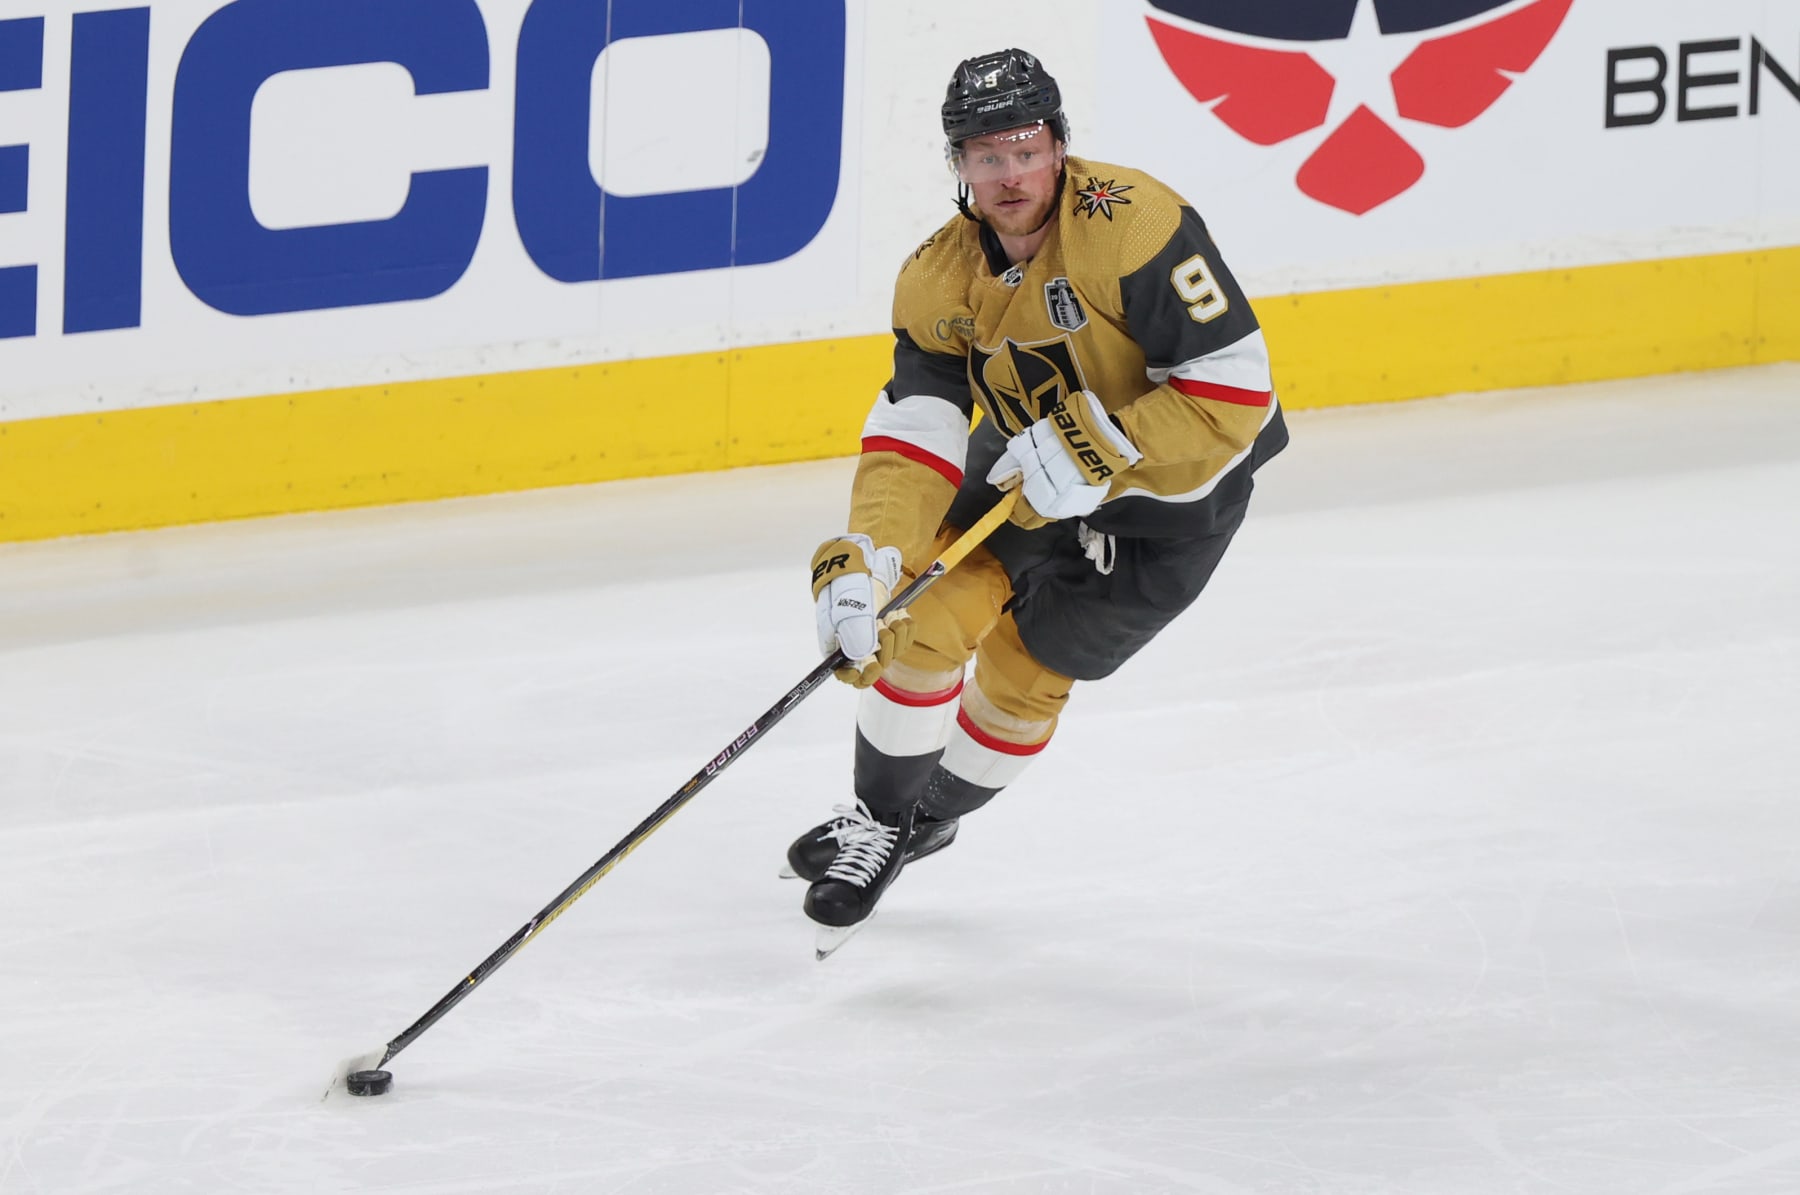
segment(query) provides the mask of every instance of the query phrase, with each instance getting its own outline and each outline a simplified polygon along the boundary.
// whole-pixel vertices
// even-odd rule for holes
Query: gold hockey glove
[[[1007,448],[988,474],[987,481],[1005,490],[1021,485],[1023,499],[1015,508],[1011,521],[1029,529],[1055,520],[1090,515],[1106,497],[1112,478],[1140,462],[1144,456],[1107,415],[1097,396],[1086,390],[1074,392],[1039,421],[1008,441]]]
[[[834,672],[836,678],[861,689],[874,684],[884,670],[912,644],[914,628],[909,614],[903,609],[884,621],[876,618],[901,579],[901,553],[894,547],[875,548],[868,535],[850,534],[823,542],[813,557],[812,580],[819,645],[822,655],[841,649],[850,663]]]

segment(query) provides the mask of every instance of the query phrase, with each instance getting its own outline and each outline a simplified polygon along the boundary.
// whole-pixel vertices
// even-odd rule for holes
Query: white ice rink
[[[1782,1193],[1800,1185],[1800,364],[1538,392],[1293,415],[1294,447],[1265,470],[1246,528],[1198,606],[1109,682],[1083,687],[1036,771],[965,825],[957,846],[905,873],[869,929],[826,964],[814,963],[798,882],[776,879],[786,842],[846,797],[853,697],[839,685],[821,691],[398,1060],[387,1097],[318,1099],[338,1059],[393,1038],[715,754],[815,662],[805,561],[841,522],[850,461],[0,548],[0,1192],[102,1192],[1017,1193]]]

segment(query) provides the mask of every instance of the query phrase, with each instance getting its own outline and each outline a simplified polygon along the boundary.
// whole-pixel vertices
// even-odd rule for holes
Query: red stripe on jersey
[[[920,694],[896,688],[883,679],[878,679],[874,686],[877,692],[887,699],[900,705],[918,708],[939,706],[957,698],[963,690],[964,684],[960,679],[951,687],[931,693]]]
[[[1048,743],[1048,738],[1035,744],[1023,745],[999,739],[982,730],[969,716],[966,710],[959,710],[957,720],[959,727],[973,739],[978,745],[1002,754],[1017,756],[1030,756],[1041,752]]]
[[[963,471],[949,462],[910,442],[890,437],[875,436],[863,438],[861,447],[863,453],[890,451],[931,468],[950,482],[952,486],[960,488],[963,477]]]
[[[1207,398],[1245,406],[1265,407],[1270,404],[1272,392],[1264,391],[1260,392],[1182,378],[1170,377],[1169,384],[1179,391],[1190,396]]]

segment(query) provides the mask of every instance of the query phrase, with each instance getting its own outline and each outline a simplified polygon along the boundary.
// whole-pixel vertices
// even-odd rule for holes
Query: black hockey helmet
[[[972,136],[1044,122],[1058,141],[1068,141],[1058,84],[1036,57],[1020,49],[1008,49],[966,59],[957,66],[949,85],[941,113],[944,132],[952,147]]]

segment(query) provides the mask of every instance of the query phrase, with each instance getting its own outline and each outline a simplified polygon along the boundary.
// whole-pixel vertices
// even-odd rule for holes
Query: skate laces
[[[840,842],[840,851],[822,878],[843,880],[860,888],[868,885],[884,866],[898,839],[898,828],[884,825],[874,819],[866,807],[859,802],[856,806],[836,806],[833,812],[840,815],[829,834]]]
[[[838,840],[841,848],[843,844],[843,835],[858,824],[859,812],[855,807],[844,805],[834,806],[834,817],[821,827],[817,836],[818,840],[833,839]]]

